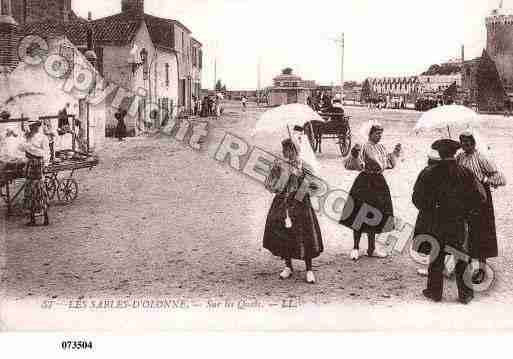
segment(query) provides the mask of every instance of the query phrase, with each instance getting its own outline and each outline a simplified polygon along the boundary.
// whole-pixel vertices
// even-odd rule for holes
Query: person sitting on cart
[[[49,163],[50,157],[48,138],[44,134],[42,130],[42,123],[39,121],[29,123],[29,130],[25,135],[26,139],[25,154],[28,161],[25,172],[25,184],[24,201],[25,207],[30,211],[30,221],[27,225],[32,226],[36,225],[36,216],[44,217],[44,226],[49,225],[49,218],[48,214],[49,202],[49,198],[44,181],[44,167]]]
[[[340,94],[337,94],[334,99],[331,107],[329,110],[330,117],[328,121],[325,126],[325,133],[346,133],[349,125],[347,120],[345,116],[345,113],[343,108]]]

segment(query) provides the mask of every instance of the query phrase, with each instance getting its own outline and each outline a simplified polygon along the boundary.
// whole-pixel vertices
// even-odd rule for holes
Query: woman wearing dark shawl
[[[291,139],[287,139],[282,142],[283,155],[288,162],[284,163],[276,162],[272,168],[271,173],[266,182],[266,187],[276,194],[267,217],[263,242],[263,247],[270,251],[273,255],[283,258],[286,266],[280,275],[281,280],[289,278],[293,272],[292,259],[305,260],[307,273],[306,278],[308,283],[315,284],[315,278],[312,267],[312,259],[316,258],[324,251],[322,237],[316,214],[312,207],[309,195],[305,194],[302,200],[298,199],[297,193],[306,177],[310,172],[306,163],[297,157],[299,152],[296,144]],[[289,178],[284,186],[280,186],[280,178]]]

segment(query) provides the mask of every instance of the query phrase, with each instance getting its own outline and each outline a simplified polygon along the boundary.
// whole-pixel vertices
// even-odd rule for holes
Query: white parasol
[[[448,105],[444,106],[441,106],[428,111],[422,115],[413,130],[418,133],[424,130],[432,130],[447,131],[449,138],[457,135],[456,131],[465,129],[469,129],[478,127],[480,123],[480,117],[478,113],[464,106],[458,105]]]
[[[308,106],[301,104],[290,104],[288,105],[283,105],[268,111],[262,114],[257,122],[253,131],[253,135],[260,133],[282,133],[287,135],[298,147],[300,159],[309,165],[314,172],[318,174],[321,168],[320,164],[315,156],[310,143],[304,134],[292,131],[295,126],[303,127],[308,122],[315,120],[324,121],[321,117]]]
[[[286,131],[287,127],[293,128],[295,126],[303,127],[307,122],[314,121],[320,121],[325,122],[322,117],[310,108],[309,106],[301,104],[289,104],[287,105],[282,105],[276,108],[267,111],[262,114],[256,124],[253,134],[260,133],[275,133],[281,131]]]

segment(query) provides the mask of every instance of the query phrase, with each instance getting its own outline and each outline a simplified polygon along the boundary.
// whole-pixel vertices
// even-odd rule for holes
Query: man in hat
[[[68,113],[70,108],[70,104],[66,103],[65,107],[61,110],[59,111],[58,116],[58,127],[59,135],[61,135],[69,131],[70,127],[68,116]]]
[[[443,274],[445,258],[448,254],[456,254],[456,278],[458,289],[459,301],[464,304],[468,304],[473,298],[472,282],[467,270],[468,260],[468,220],[473,212],[477,212],[486,198],[484,190],[470,170],[458,165],[454,157],[460,146],[459,142],[447,139],[434,142],[431,148],[439,152],[440,161],[422,172],[416,182],[413,194],[413,202],[420,211],[432,212],[431,238],[439,245],[431,247],[427,286],[423,292],[424,296],[436,302],[441,301],[443,292]]]
[[[332,102],[331,107],[329,110],[330,115],[330,120],[326,123],[325,128],[325,133],[346,133],[348,129],[348,123],[345,117],[345,113],[342,104],[341,94],[337,94]]]

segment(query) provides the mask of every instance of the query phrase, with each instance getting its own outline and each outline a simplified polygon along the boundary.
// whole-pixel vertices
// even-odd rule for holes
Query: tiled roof
[[[140,26],[140,21],[120,22],[98,23],[94,22],[80,21],[61,22],[55,21],[44,21],[46,22],[30,23],[24,27],[24,33],[27,35],[31,34],[46,37],[64,35],[74,44],[79,47],[87,44],[87,31],[89,26],[93,26],[95,42],[97,44],[124,44],[128,43],[132,40]]]
[[[172,50],[175,48],[174,39],[174,24],[181,27],[190,34],[190,30],[176,20],[161,18],[146,14],[138,15],[136,14],[120,13],[108,17],[102,18],[89,22],[77,17],[74,20],[66,22],[58,21],[49,21],[27,24],[24,28],[24,34],[33,34],[45,37],[60,35],[64,35],[74,44],[81,47],[87,43],[87,32],[88,26],[93,26],[95,43],[99,45],[105,45],[109,44],[124,45],[132,41],[140,27],[143,20],[146,24],[152,41],[156,46],[166,49]],[[196,39],[195,41],[201,45]]]

